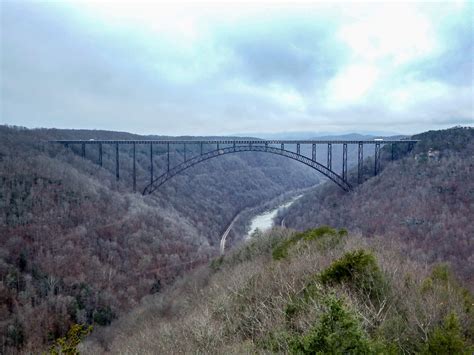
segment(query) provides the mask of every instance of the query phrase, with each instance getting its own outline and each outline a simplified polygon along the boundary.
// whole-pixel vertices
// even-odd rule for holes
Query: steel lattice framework
[[[113,145],[115,149],[115,165],[116,179],[120,180],[119,145],[132,145],[133,172],[133,191],[136,192],[136,145],[149,145],[150,169],[150,182],[143,190],[143,195],[150,194],[174,176],[195,165],[213,158],[232,153],[247,152],[264,152],[283,156],[300,162],[320,172],[346,191],[350,191],[352,187],[348,180],[348,167],[347,163],[348,145],[358,145],[358,183],[362,183],[363,177],[364,145],[374,145],[374,176],[380,171],[380,154],[382,145],[391,145],[391,158],[395,160],[395,146],[401,144],[408,145],[408,150],[412,149],[417,140],[365,140],[361,141],[349,140],[236,140],[224,139],[220,140],[61,140],[49,141],[53,143],[58,143],[68,147],[72,145],[81,145],[81,156],[86,158],[86,145],[98,145],[99,165],[103,166],[103,145]],[[155,178],[154,173],[154,145],[166,146],[167,162],[166,172]],[[170,165],[170,146],[180,145],[184,147],[184,162],[172,167]],[[339,175],[332,169],[333,145],[342,145],[342,171]],[[327,145],[327,157],[326,166],[316,160],[317,145]],[[190,145],[199,146],[199,154],[188,159],[187,153]],[[301,153],[301,145],[311,145],[311,158]],[[296,152],[285,149],[285,145],[296,145]],[[217,148],[210,151],[204,151],[203,146],[211,145]]]

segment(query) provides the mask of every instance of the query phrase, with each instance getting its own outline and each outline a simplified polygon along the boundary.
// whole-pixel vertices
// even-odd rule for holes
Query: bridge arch
[[[234,145],[234,146],[213,150],[194,157],[187,160],[154,179],[143,191],[143,195],[151,194],[158,188],[173,177],[187,169],[195,165],[208,160],[214,158],[227,154],[251,151],[262,152],[274,154],[287,157],[302,163],[314,169],[327,177],[334,182],[344,190],[349,192],[353,187],[337,173],[321,164],[307,157],[297,153],[283,149],[261,145],[250,145],[240,146]]]

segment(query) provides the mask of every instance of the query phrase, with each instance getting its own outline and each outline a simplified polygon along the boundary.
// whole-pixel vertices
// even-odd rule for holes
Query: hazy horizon
[[[403,134],[398,132],[384,131],[342,131],[338,132],[322,131],[291,131],[269,132],[237,132],[219,135],[220,134],[210,135],[194,135],[184,134],[170,135],[153,132],[139,133],[131,131],[122,131],[110,129],[82,128],[73,127],[69,128],[47,127],[29,127],[20,125],[8,124],[0,124],[9,127],[16,127],[20,129],[37,130],[75,130],[79,131],[83,130],[90,131],[101,131],[133,134],[147,136],[168,136],[172,137],[191,136],[202,136],[217,137],[221,136],[236,137],[256,137],[264,139],[277,139],[283,137],[299,137],[299,139],[304,139],[310,137],[339,136],[351,135],[370,136],[382,136],[384,137],[402,135],[412,135],[422,132],[415,132],[411,134]]]

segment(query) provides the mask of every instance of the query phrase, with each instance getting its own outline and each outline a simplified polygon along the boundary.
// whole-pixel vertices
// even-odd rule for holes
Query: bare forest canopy
[[[222,257],[214,259],[210,265],[198,268],[161,294],[151,296],[131,312],[105,328],[99,329],[79,346],[80,353],[93,354],[121,353],[178,354],[202,353],[207,354],[410,354],[471,354],[473,350],[474,298],[453,276],[449,268],[445,264],[432,265],[420,260],[414,260],[404,252],[403,244],[398,240],[381,237],[369,238],[324,226],[299,233],[279,228],[257,237]]]
[[[86,353],[126,352],[167,353],[279,353],[302,354],[326,353],[395,354],[471,354],[474,349],[474,298],[469,289],[473,289],[473,270],[474,128],[457,128],[449,130],[423,133],[414,137],[421,140],[411,154],[394,162],[387,162],[381,174],[368,180],[352,193],[345,193],[331,183],[324,184],[303,197],[279,217],[304,233],[277,227],[268,233],[255,235],[251,241],[197,269],[160,294],[149,297],[131,312],[113,323],[110,327],[100,329],[79,346]],[[347,225],[351,231],[320,226],[324,224]],[[371,160],[367,158],[365,169],[370,169]]]
[[[131,192],[131,147],[121,147],[121,180],[115,180],[113,151],[104,149],[104,168],[98,167],[94,151],[88,151],[85,160],[79,156],[80,146],[69,148],[42,143],[57,139],[155,139],[163,136],[140,136],[122,132],[44,129],[32,130],[15,127],[0,126],[0,325],[2,353],[33,352],[47,348],[58,338],[64,336],[73,324],[108,325],[154,295],[173,291],[183,275],[217,256],[221,234],[236,214],[245,208],[257,206],[286,192],[315,185],[324,180],[310,168],[285,158],[269,154],[250,152],[223,156],[192,168],[168,182],[147,198]],[[285,225],[299,229],[325,224],[346,227],[353,232],[390,239],[413,248],[411,254],[418,262],[450,260],[454,270],[469,287],[473,280],[468,276],[472,266],[473,204],[473,129],[458,129],[430,132],[413,137],[421,140],[411,154],[391,163],[387,149],[382,152],[382,172],[379,177],[369,178],[374,167],[370,152],[364,152],[367,181],[353,193],[345,194],[329,182],[317,188],[285,213]],[[149,161],[147,147],[137,151],[138,187],[148,182]],[[342,163],[342,154],[333,149],[333,167],[337,172]],[[349,166],[356,166],[356,149],[348,151]],[[165,169],[164,157],[156,154],[157,169]],[[172,153],[172,161],[179,162],[183,157],[178,149]],[[243,236],[233,233],[230,243],[237,244]],[[324,161],[325,153],[322,149],[318,158]]]
[[[136,305],[142,297],[167,287],[177,276],[198,265],[206,262],[218,252],[220,236],[237,212],[248,207],[254,207],[287,191],[311,186],[318,183],[319,178],[312,169],[282,157],[250,153],[222,157],[196,167],[178,176],[148,198],[131,193],[131,151],[125,148],[121,153],[121,179],[118,184],[115,179],[112,153],[104,149],[104,170],[96,164],[94,155],[89,151],[86,160],[63,147],[42,143],[48,140],[77,138],[134,139],[144,137],[121,132],[42,129],[37,130],[0,126],[0,296],[1,300],[0,315],[1,349],[32,351],[43,348],[65,333],[73,323],[109,324],[116,316]],[[137,169],[142,180],[148,179],[149,161],[145,151],[138,151]],[[177,160],[181,158],[177,152],[172,158]],[[157,155],[157,167],[161,163]]]
[[[406,247],[406,251],[416,259],[431,262],[449,262],[455,272],[472,291],[474,288],[474,129],[459,127],[447,130],[426,132],[412,137],[419,140],[412,155],[387,165],[380,175],[367,181],[351,194],[345,194],[328,184],[305,195],[281,215],[288,227],[303,230],[316,225],[327,224],[337,227],[344,227],[367,236],[380,236],[401,241]]]

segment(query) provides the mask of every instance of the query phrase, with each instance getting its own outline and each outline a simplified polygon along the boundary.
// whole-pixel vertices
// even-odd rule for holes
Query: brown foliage
[[[224,157],[178,177],[155,194],[145,198],[138,194],[131,194],[131,160],[124,158],[132,152],[123,147],[121,151],[121,183],[115,183],[112,151],[104,148],[104,170],[95,165],[95,152],[88,148],[86,161],[61,147],[41,144],[41,140],[70,137],[124,139],[137,137],[123,133],[87,131],[27,130],[0,126],[0,300],[0,339],[4,340],[0,351],[14,352],[18,349],[35,352],[64,335],[73,323],[94,323],[105,325],[122,312],[136,305],[142,297],[167,287],[179,275],[205,262],[216,253],[220,234],[232,217],[239,209],[256,204],[291,188],[306,186],[316,181],[308,171],[289,175],[279,164],[279,160],[250,155]],[[148,146],[137,152],[140,187],[148,180]],[[163,165],[156,151],[156,174]],[[181,159],[178,152],[174,152],[174,159]]]
[[[361,233],[367,236],[382,235],[388,240],[394,238],[402,242],[409,254],[420,261],[441,262],[445,261],[451,263],[455,271],[465,282],[474,291],[474,178],[474,129],[454,129],[445,131],[428,132],[419,136],[422,141],[411,156],[391,163],[387,162],[381,174],[368,180],[348,195],[329,183],[307,194],[288,209],[284,217],[287,226],[301,230],[320,225],[328,224]],[[432,158],[426,154],[431,147],[439,149],[440,155]]]

